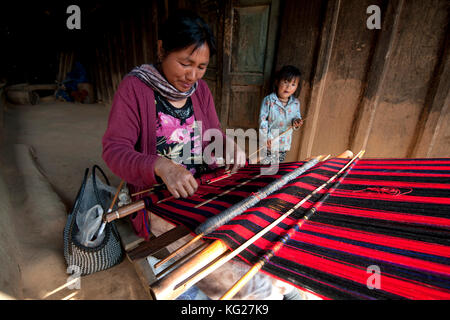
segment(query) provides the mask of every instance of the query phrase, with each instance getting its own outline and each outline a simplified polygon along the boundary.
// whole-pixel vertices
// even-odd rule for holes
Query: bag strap
[[[81,186],[80,187],[75,199],[76,199],[71,211],[70,210],[69,214],[72,214],[77,211],[79,207],[84,194],[84,192],[86,185],[88,177],[89,172],[89,168],[86,168],[85,171]]]
[[[73,229],[76,219],[76,215],[80,206],[84,193],[87,181],[88,180],[89,168],[86,168],[82,182],[82,183],[77,194],[75,202],[71,211],[69,214],[71,217],[70,225],[68,227],[68,233],[67,235],[69,240],[72,239],[72,235]],[[68,249],[69,256],[70,255],[72,255],[72,248],[69,244]]]
[[[108,211],[107,210],[107,206],[106,208],[102,202],[101,202],[99,193],[96,180],[96,172],[97,170],[102,174],[104,179],[108,186],[110,186],[110,183],[106,175],[102,169],[97,165],[94,165],[92,168],[92,180],[94,193],[97,199],[97,201],[102,207],[104,212]]]

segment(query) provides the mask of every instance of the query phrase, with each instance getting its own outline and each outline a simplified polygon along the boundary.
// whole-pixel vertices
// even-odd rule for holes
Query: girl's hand
[[[155,174],[159,176],[162,179],[170,193],[176,198],[182,197],[185,198],[191,196],[195,193],[198,188],[198,185],[196,180],[191,173],[187,169],[180,165],[168,159],[163,157],[159,157],[155,164],[154,170]]]
[[[270,150],[271,150],[271,144],[272,140],[268,139],[267,142],[267,149]]]
[[[246,160],[246,156],[245,151],[242,150],[234,141],[227,137],[226,150],[227,156],[226,154],[225,161],[227,161],[231,160],[230,163],[226,163],[226,169],[227,171],[231,164],[233,165],[232,170],[231,168],[231,173],[235,173],[236,172],[241,168],[245,166]]]
[[[303,125],[303,119],[301,119],[297,118],[299,119],[294,119],[293,122],[294,129],[298,129],[299,127]]]

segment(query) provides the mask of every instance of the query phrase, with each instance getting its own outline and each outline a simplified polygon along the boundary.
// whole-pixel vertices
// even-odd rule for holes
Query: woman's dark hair
[[[178,10],[168,18],[160,28],[159,36],[159,40],[162,40],[162,47],[166,54],[175,51],[180,50],[195,44],[195,50],[207,42],[210,52],[210,56],[213,56],[216,52],[216,44],[214,36],[210,28],[207,24],[201,17],[194,13],[186,10]]]
[[[282,80],[286,80],[290,81],[294,79],[294,78],[298,78],[300,79],[302,74],[301,73],[299,69],[294,66],[290,65],[284,65],[280,70],[276,72],[274,79],[274,91],[278,90],[277,89],[277,83]],[[296,91],[297,92],[300,88],[300,84],[299,82],[299,86]]]

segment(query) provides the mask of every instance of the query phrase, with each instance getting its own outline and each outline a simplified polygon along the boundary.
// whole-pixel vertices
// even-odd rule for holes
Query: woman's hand
[[[235,173],[236,172],[241,168],[245,166],[246,160],[246,155],[245,151],[240,148],[236,143],[235,145],[234,158],[235,160],[231,173]]]
[[[196,191],[198,187],[197,181],[189,171],[182,166],[168,159],[163,157],[159,157],[156,161],[154,169],[156,175],[157,175],[162,179],[170,193],[176,198],[182,197],[185,198],[193,195]]]
[[[231,161],[230,163],[226,163],[226,169],[227,171],[231,164],[233,164],[233,166],[231,170],[231,174],[236,172],[241,168],[245,166],[246,160],[246,156],[245,151],[238,146],[235,142],[228,137],[227,136],[226,150],[227,156],[226,154],[225,161],[226,161],[230,159]]]

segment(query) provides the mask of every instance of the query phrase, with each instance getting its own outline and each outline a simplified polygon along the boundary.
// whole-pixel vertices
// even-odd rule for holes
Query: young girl
[[[286,154],[290,149],[292,137],[292,130],[284,133],[291,125],[296,131],[303,123],[300,112],[300,102],[294,95],[299,85],[301,73],[296,67],[288,65],[281,68],[275,75],[274,92],[264,98],[262,102],[259,119],[259,131],[263,141],[267,141],[267,156],[261,160],[262,164],[274,163],[284,161]]]

